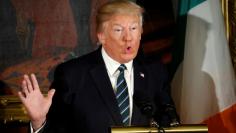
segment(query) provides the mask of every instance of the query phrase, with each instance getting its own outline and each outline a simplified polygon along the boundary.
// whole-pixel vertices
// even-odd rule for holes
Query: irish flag
[[[172,94],[177,107],[177,110],[180,116],[181,122],[184,124],[191,124],[206,123],[208,127],[209,133],[236,133],[236,95],[235,78],[230,56],[228,43],[227,41],[223,16],[221,10],[220,0],[179,0],[179,8],[178,10],[180,15],[184,15],[184,10],[187,16],[184,23],[179,24],[186,24],[184,28],[184,40],[182,41],[184,45],[178,45],[182,50],[183,59],[180,63],[172,81]],[[181,35],[179,39],[181,40]],[[182,14],[179,12],[182,11]]]

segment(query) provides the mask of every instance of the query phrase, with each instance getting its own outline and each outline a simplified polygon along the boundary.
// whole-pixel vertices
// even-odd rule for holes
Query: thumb
[[[47,97],[48,99],[52,99],[55,93],[55,89],[50,89],[48,92],[48,96]]]

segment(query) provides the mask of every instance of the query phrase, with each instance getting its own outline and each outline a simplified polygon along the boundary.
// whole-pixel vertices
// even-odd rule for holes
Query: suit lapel
[[[105,65],[101,55],[101,52],[102,51],[97,51],[100,52],[98,55],[99,57],[100,55],[99,64],[100,65],[98,65],[92,69],[91,68],[90,74],[91,74],[94,81],[101,96],[101,97],[106,105],[106,106],[112,117],[115,122],[116,125],[122,125],[122,121],[118,106],[113,89],[108,76],[107,71],[105,67]]]
[[[134,61],[134,87],[133,104],[133,108],[132,121],[132,125],[144,125],[147,121],[146,117],[141,114],[140,110],[137,105],[135,99],[136,101],[135,96],[138,95],[136,94],[141,95],[137,93],[138,92],[143,92],[147,86],[146,87],[147,83],[146,84],[147,80],[147,73],[145,71],[144,66],[140,64],[136,61],[135,63]]]

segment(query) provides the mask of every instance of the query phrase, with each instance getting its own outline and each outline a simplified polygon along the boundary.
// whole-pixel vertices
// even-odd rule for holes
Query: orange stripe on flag
[[[210,117],[203,122],[204,123],[206,123],[208,127],[209,133],[236,133],[236,104],[234,104],[234,105],[228,108],[222,112],[220,112],[215,115],[211,117]]]

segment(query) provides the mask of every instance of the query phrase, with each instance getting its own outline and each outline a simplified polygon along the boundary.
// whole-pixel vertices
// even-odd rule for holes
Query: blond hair
[[[141,26],[143,22],[143,15],[144,9],[135,3],[127,0],[113,0],[108,2],[99,8],[96,18],[96,28],[97,32],[101,32],[103,30],[103,26],[104,22],[109,21],[112,16],[117,14],[132,15],[136,15],[140,18]]]

